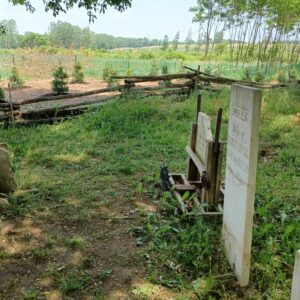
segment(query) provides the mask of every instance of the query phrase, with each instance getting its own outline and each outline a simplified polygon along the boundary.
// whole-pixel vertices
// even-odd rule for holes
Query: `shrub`
[[[262,71],[261,70],[257,70],[255,78],[256,83],[257,82],[263,82],[265,78],[265,77]]]
[[[205,66],[204,71],[204,73],[211,75],[213,70],[211,66],[210,65],[206,65],[208,66]]]
[[[114,85],[117,81],[111,78],[114,76],[117,76],[118,74],[116,69],[111,65],[106,65],[105,67],[104,65],[102,76],[104,81],[110,86]]]
[[[277,80],[280,82],[286,82],[287,80],[285,71],[282,69],[278,71],[277,74]]]
[[[165,75],[169,74],[169,71],[168,66],[169,65],[166,64],[162,65],[162,71],[161,71],[163,75]]]
[[[69,77],[63,66],[59,65],[56,69],[55,68],[52,74],[53,78],[53,79],[51,83],[53,93],[58,94],[62,94],[67,93],[69,89],[68,84],[68,77]]]
[[[221,73],[220,66],[217,66],[214,70],[213,68],[212,74],[213,76],[217,76],[217,77],[221,76]]]
[[[251,75],[250,68],[246,67],[248,68],[245,68],[243,71],[243,75],[242,80],[250,81],[252,80]]]
[[[133,71],[130,67],[126,70],[125,75],[128,76],[132,76],[133,75]]]
[[[16,66],[13,66],[11,70],[11,73],[9,77],[10,84],[11,88],[19,88],[24,86],[24,82],[22,78],[20,76],[18,70]]]
[[[149,75],[151,76],[155,76],[158,75],[159,71],[159,69],[156,61],[154,59],[151,63]]]
[[[72,76],[73,80],[72,78],[72,83],[83,83],[84,81],[84,74],[82,68],[83,70],[82,64],[80,62],[76,61],[74,65],[74,67]]]
[[[289,71],[289,80],[296,80],[298,78],[299,74],[296,68],[295,67],[293,68]]]

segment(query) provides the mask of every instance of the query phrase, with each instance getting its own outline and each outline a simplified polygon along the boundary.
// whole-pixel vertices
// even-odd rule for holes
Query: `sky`
[[[72,9],[65,14],[61,14],[55,18],[50,12],[46,13],[41,0],[31,0],[31,2],[36,9],[35,13],[32,14],[26,11],[25,7],[19,6],[14,6],[7,0],[0,0],[0,20],[7,19],[12,19],[16,20],[19,31],[22,34],[27,31],[42,33],[47,32],[50,22],[59,20],[83,27],[90,26],[90,29],[97,33],[104,33],[116,36],[135,37],[163,38],[166,33],[171,40],[179,30],[181,35],[181,40],[185,39],[190,28],[192,28],[193,38],[197,39],[197,25],[192,23],[193,14],[189,12],[189,7],[196,5],[197,0],[133,0],[132,7],[122,13],[110,9],[103,15],[99,15],[97,19],[94,23],[90,24],[85,10],[76,8]]]

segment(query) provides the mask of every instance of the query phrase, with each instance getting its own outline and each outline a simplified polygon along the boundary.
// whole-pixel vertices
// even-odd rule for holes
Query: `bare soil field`
[[[11,92],[12,102],[21,103],[27,100],[45,96],[51,96],[51,79],[41,79],[39,80],[30,80],[26,81],[25,87],[17,89],[13,89]],[[83,103],[87,101],[93,101],[100,100],[101,98],[105,99],[106,97],[121,94],[118,92],[109,92],[105,93],[73,98],[57,100],[41,102],[26,105],[22,106],[22,110],[27,110],[32,108],[39,109],[66,104],[78,104]],[[85,83],[81,84],[69,84],[69,93],[74,93],[85,92],[94,90],[98,89],[107,88],[107,83],[103,80],[88,78]],[[7,81],[3,81],[1,85],[4,88],[6,101],[8,101],[9,97],[8,89],[6,88],[8,83]],[[158,84],[154,82],[144,83],[137,84],[140,86],[154,86]],[[122,84],[121,80],[119,84]]]

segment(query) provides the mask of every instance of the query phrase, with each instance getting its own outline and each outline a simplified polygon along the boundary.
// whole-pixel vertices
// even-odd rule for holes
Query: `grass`
[[[147,198],[154,201],[160,200],[161,213],[148,213],[145,221],[136,231],[138,241],[143,243],[143,260],[148,264],[148,281],[146,285],[133,290],[133,295],[139,295],[145,299],[152,299],[150,294],[163,287],[176,291],[177,299],[192,299],[197,296],[202,299],[289,299],[294,254],[300,247],[300,224],[299,193],[297,189],[299,182],[299,113],[300,108],[298,90],[265,91],[262,109],[258,170],[251,271],[251,283],[249,289],[239,289],[227,264],[222,250],[220,238],[221,223],[200,218],[186,218],[177,213],[176,205],[169,194],[160,195],[155,185],[159,178],[159,166],[165,162],[173,172],[184,172],[186,160],[185,147],[189,139],[190,127],[195,118],[195,94],[184,102],[178,102],[171,98],[131,99],[108,104],[95,113],[90,113],[72,120],[50,126],[0,130],[1,139],[9,144],[18,187],[17,193],[10,196],[10,207],[2,212],[3,221],[29,217],[49,227],[48,231],[56,237],[46,236],[39,239],[40,245],[29,250],[34,260],[40,263],[51,262],[66,249],[72,256],[75,252],[90,253],[92,258],[94,243],[116,235],[103,230],[92,230],[94,222],[107,212],[99,212],[97,208],[104,206],[113,220],[113,209],[124,203],[130,204],[133,199]],[[109,280],[111,267],[96,269],[89,265],[68,266],[60,271],[50,272],[51,287],[59,290],[62,294],[80,298],[89,293],[103,297],[100,281]],[[225,111],[221,137],[226,140],[229,92],[225,89],[218,94],[203,93],[203,110],[213,117],[213,129],[217,107],[222,106]],[[7,251],[0,255],[6,262],[22,261],[26,252],[14,257]],[[5,294],[11,298],[16,296],[13,288]],[[46,289],[37,282],[37,290]],[[28,189],[35,192],[20,193]],[[54,230],[56,226],[61,226],[58,232]]]
[[[73,237],[71,238],[66,238],[64,242],[66,246],[71,248],[72,249],[82,249],[86,247],[86,243],[85,240],[79,237]]]
[[[10,71],[13,65],[12,54],[14,54],[16,65],[22,78],[26,80],[45,78],[51,78],[53,69],[61,63],[66,69],[69,75],[73,74],[74,61],[75,55],[83,67],[84,76],[91,78],[102,79],[103,70],[111,66],[120,75],[125,75],[130,71],[134,73],[133,75],[149,75],[155,69],[157,73],[161,74],[163,67],[167,66],[169,73],[180,73],[188,71],[182,67],[185,65],[197,69],[197,65],[201,65],[201,71],[232,78],[239,79],[243,78],[246,68],[252,80],[255,80],[257,66],[256,62],[248,62],[238,65],[232,64],[223,57],[215,56],[208,61],[204,60],[203,52],[163,51],[156,49],[131,49],[129,50],[119,49],[111,51],[101,51],[85,49],[76,51],[68,49],[51,48],[53,52],[43,48],[26,50],[22,49],[8,50],[0,50],[0,78],[5,79],[10,76]],[[276,80],[280,71],[282,75],[287,76],[288,64],[282,64],[269,67],[265,80]],[[300,67],[300,63],[292,67],[297,71],[299,77]],[[265,70],[262,64],[262,70]]]

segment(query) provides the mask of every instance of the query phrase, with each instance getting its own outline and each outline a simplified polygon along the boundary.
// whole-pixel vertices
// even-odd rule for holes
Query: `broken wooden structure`
[[[169,174],[168,179],[170,184],[171,190],[177,199],[183,213],[194,213],[196,208],[197,213],[205,215],[222,215],[222,207],[224,191],[221,187],[221,179],[222,163],[224,142],[220,142],[220,135],[222,115],[222,109],[218,109],[215,134],[213,138],[210,123],[210,118],[205,114],[201,112],[201,95],[199,95],[197,101],[197,111],[196,122],[192,125],[190,143],[186,148],[187,156],[187,170],[186,174]],[[164,182],[164,186],[168,185]]]

